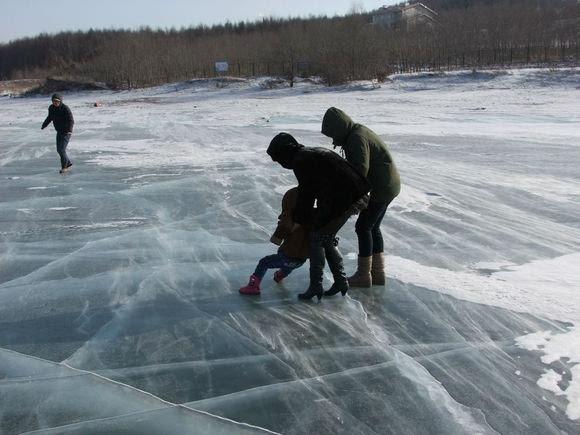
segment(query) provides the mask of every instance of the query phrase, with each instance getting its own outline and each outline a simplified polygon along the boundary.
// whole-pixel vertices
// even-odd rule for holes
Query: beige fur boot
[[[372,269],[371,271],[372,285],[386,285],[385,262],[385,257],[383,252],[373,254],[372,259]]]
[[[348,282],[350,286],[355,287],[370,287],[372,283],[370,270],[371,272],[372,257],[362,257],[358,256],[358,266],[357,270],[354,275],[348,278]]]

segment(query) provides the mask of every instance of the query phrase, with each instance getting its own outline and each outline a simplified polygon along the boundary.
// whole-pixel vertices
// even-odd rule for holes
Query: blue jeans
[[[281,251],[276,254],[264,257],[260,260],[254,272],[255,276],[262,280],[268,269],[275,268],[279,268],[284,276],[288,275],[295,269],[303,265],[305,260],[287,257]]]
[[[67,155],[66,151],[71,135],[61,132],[57,132],[56,141],[57,153],[59,154],[61,162],[61,168],[65,169],[70,166],[70,161]]]

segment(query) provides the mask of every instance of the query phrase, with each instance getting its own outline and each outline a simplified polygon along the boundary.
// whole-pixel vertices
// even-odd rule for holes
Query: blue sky
[[[272,16],[281,18],[296,17],[343,15],[354,9],[369,11],[376,9],[383,5],[399,4],[397,0],[298,0],[283,1],[275,0],[217,0],[205,1],[183,0],[105,0],[95,1],[71,0],[0,0],[0,16],[2,20],[0,27],[0,43],[6,43],[16,39],[35,36],[41,33],[55,34],[61,31],[99,29],[137,29],[141,26],[148,26],[154,29],[161,28],[177,28],[195,26],[201,24],[212,25],[226,22],[253,21]]]

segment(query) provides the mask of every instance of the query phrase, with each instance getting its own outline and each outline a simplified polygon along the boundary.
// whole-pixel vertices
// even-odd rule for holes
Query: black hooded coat
[[[305,224],[311,221],[313,229],[319,228],[347,212],[353,204],[366,195],[370,189],[370,184],[358,171],[353,165],[336,153],[328,149],[316,147],[306,147],[298,143],[290,134],[280,133],[271,142],[267,151],[271,158],[285,168],[293,170],[298,182],[298,198],[293,215],[293,219],[296,223]],[[317,205],[315,214],[312,216],[315,200]]]

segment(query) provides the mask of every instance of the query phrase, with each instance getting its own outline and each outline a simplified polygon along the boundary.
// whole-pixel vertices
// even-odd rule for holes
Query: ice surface
[[[377,88],[368,82],[330,89],[304,81],[292,88],[264,90],[259,80],[197,81],[138,91],[64,94],[77,122],[69,149],[74,165],[68,175],[59,174],[53,132],[39,129],[49,103],[45,97],[0,100],[0,433],[268,433],[443,433],[580,434],[580,151],[580,72],[576,69],[420,74],[394,77]],[[276,251],[268,239],[276,224],[282,193],[296,182],[292,174],[271,161],[264,151],[273,135],[287,130],[305,145],[330,147],[330,140],[320,134],[321,119],[328,106],[337,106],[378,132],[389,143],[402,175],[403,189],[384,219],[388,282],[385,288],[351,289],[346,297],[323,298],[320,303],[302,303],[295,297],[309,285],[307,263],[279,285],[266,275],[259,298],[238,295],[260,257]],[[353,219],[339,233],[348,272],[357,264]]]

